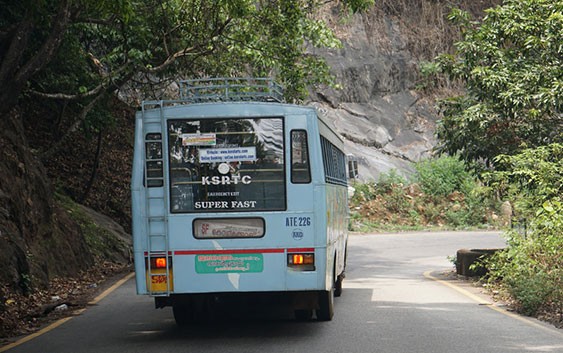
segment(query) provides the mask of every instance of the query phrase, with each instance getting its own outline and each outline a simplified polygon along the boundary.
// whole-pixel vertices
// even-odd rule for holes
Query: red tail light
[[[294,269],[305,271],[311,271],[315,270],[315,266],[314,253],[293,253],[288,255],[288,267]]]

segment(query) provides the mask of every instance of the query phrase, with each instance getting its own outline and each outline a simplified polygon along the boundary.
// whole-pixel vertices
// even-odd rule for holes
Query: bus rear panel
[[[318,116],[314,108],[276,103],[245,102],[185,104],[168,104],[164,101],[143,104],[143,109],[137,113],[132,185],[132,205],[135,266],[138,294],[154,296],[157,307],[172,306],[178,324],[190,322],[194,315],[206,311],[216,298],[223,296],[275,293],[286,297],[293,307],[298,318],[309,319],[314,311],[320,320],[331,320],[334,293],[339,294],[345,266],[348,217],[345,161],[340,139]]]

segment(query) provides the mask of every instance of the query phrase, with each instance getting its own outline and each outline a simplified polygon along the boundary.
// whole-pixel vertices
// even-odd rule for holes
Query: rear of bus
[[[327,234],[327,222],[331,212],[328,205],[317,116],[314,109],[284,104],[247,102],[243,103],[216,103],[158,107],[141,111],[137,115],[137,123],[132,192],[134,247],[138,293],[154,296],[157,307],[172,306],[178,324],[188,323],[206,312],[217,299],[271,293],[284,294],[298,318],[309,319],[315,309],[320,320],[332,319],[332,299],[334,283],[343,268],[334,263],[345,255],[335,248],[341,241]]]

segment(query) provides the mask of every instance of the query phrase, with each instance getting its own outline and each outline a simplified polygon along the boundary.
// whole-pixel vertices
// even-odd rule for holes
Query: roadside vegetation
[[[499,213],[500,203],[488,194],[474,172],[466,170],[464,163],[458,157],[442,156],[435,159],[421,161],[415,165],[416,172],[407,179],[394,170],[381,174],[378,180],[365,183],[354,183],[355,192],[350,201],[351,215],[350,230],[359,232],[378,231],[392,231],[438,229],[459,229],[492,228],[508,224],[508,220]]]
[[[350,232],[375,232],[448,229],[497,229],[505,231],[508,248],[483,261],[482,265],[489,271],[482,280],[497,291],[523,314],[537,316],[558,326],[563,326],[563,186],[563,144],[552,144],[533,149],[527,149],[513,156],[501,155],[495,158],[497,170],[479,174],[472,170],[467,170],[465,163],[456,157],[443,156],[417,163],[414,174],[407,179],[394,170],[382,174],[377,181],[352,184],[355,190],[350,200],[351,219]]]
[[[563,23],[563,1],[541,0],[506,0],[499,6],[489,9],[482,21],[474,21],[466,11],[454,10],[448,18],[459,25],[462,38],[455,44],[456,52],[439,55],[434,65],[425,65],[425,74],[429,77],[436,74],[436,89],[445,82],[455,80],[463,83],[466,91],[457,96],[451,96],[439,102],[442,115],[437,131],[439,142],[438,151],[443,154],[460,156],[469,169],[476,171],[488,193],[513,205],[514,218],[519,223],[506,232],[508,247],[488,261],[488,280],[509,295],[522,313],[529,315],[542,315],[561,327],[563,320],[563,205],[563,72],[561,68]]]
[[[553,144],[533,149],[527,149],[514,156],[502,155],[495,160],[504,170],[487,174],[490,185],[514,201],[516,218],[521,224],[507,231],[508,248],[487,261],[486,267],[490,269],[488,279],[490,283],[500,285],[501,289],[514,298],[521,312],[527,315],[541,315],[559,325],[563,325],[563,186],[563,144]]]

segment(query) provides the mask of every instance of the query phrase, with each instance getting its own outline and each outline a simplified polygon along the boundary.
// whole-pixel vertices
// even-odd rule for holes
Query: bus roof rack
[[[183,80],[179,82],[180,92],[180,99],[194,103],[216,102],[249,101],[274,102],[281,103],[285,101],[283,95],[283,87],[270,78],[212,78]]]

